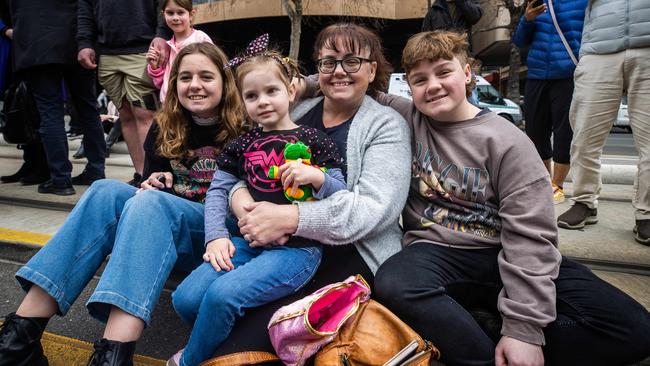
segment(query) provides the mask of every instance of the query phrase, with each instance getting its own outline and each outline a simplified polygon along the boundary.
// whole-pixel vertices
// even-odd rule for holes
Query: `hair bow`
[[[269,40],[269,35],[270,34],[266,33],[261,35],[255,39],[251,42],[249,44],[244,52],[241,56],[235,57],[229,61],[226,67],[233,68],[239,65],[249,58],[263,53],[268,50]]]

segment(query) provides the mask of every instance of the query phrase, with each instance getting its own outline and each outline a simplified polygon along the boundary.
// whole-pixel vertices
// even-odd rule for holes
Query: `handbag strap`
[[[548,5],[550,14],[556,30],[558,33],[560,38],[574,65],[579,64],[574,54],[563,33],[558,23],[554,9],[553,0],[548,0]]]
[[[222,366],[245,365],[254,365],[269,362],[280,362],[280,359],[275,355],[267,352],[257,351],[251,351],[247,352],[239,352],[213,358],[200,364],[200,366]]]

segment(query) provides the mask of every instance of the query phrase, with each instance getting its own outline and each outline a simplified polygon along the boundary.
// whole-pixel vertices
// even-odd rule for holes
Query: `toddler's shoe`
[[[167,361],[166,366],[179,366],[181,357],[184,350],[184,348],[180,350],[175,354]]]

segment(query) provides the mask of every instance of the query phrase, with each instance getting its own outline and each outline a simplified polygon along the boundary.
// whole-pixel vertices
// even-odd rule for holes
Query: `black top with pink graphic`
[[[277,179],[268,178],[269,168],[274,165],[279,166],[285,162],[284,155],[285,144],[289,142],[294,143],[299,141],[308,146],[312,155],[311,164],[330,169],[340,169],[341,161],[336,145],[325,133],[309,127],[299,126],[295,129],[263,132],[261,128],[257,128],[231,141],[217,158],[217,164],[220,170],[246,181],[250,192],[255,201],[266,201],[281,204],[286,204],[287,200],[284,195],[281,182]]]

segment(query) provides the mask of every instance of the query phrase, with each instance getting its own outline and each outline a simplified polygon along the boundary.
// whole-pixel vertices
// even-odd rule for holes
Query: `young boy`
[[[473,86],[468,58],[466,36],[451,32],[436,31],[417,34],[408,41],[403,53],[403,64],[414,101],[383,94],[377,100],[398,110],[411,125],[413,140],[412,179],[407,203],[402,214],[404,230],[403,250],[389,259],[379,268],[375,280],[375,290],[379,300],[440,349],[445,365],[544,365],[628,365],[650,354],[650,315],[643,307],[624,293],[600,280],[584,266],[562,257],[556,247],[558,239],[549,175],[529,138],[507,121],[487,109],[482,110],[467,102]],[[501,333],[488,335],[473,315],[479,312],[501,313]]]

